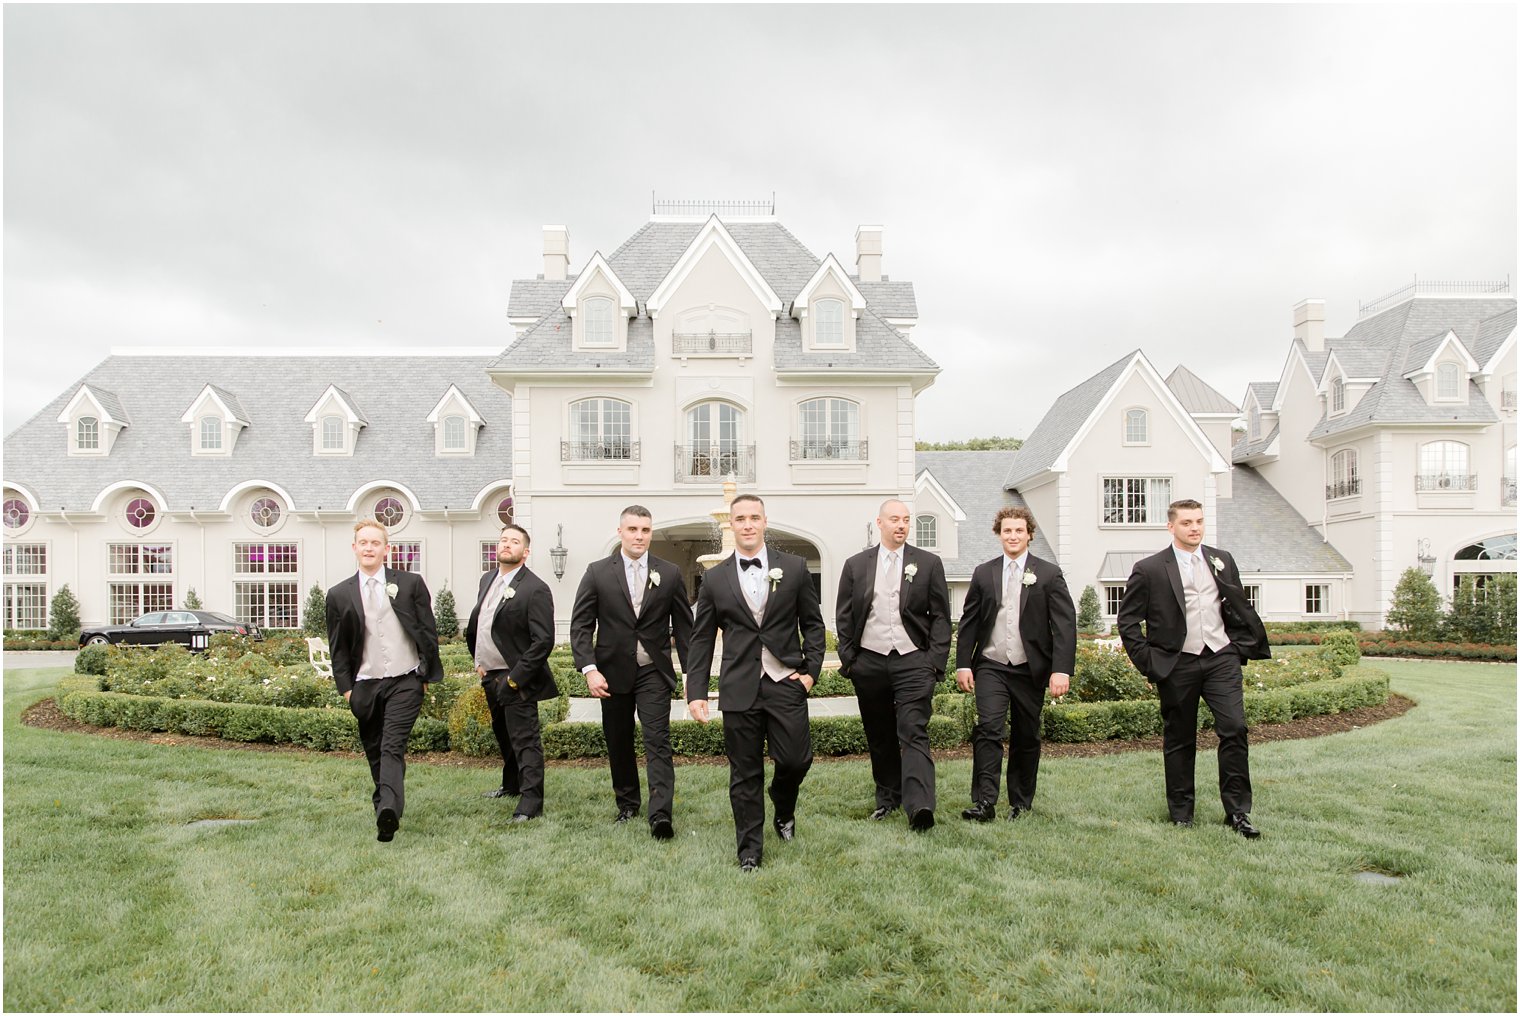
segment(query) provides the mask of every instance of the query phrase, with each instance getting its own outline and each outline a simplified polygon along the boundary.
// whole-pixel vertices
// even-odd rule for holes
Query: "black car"
[[[145,614],[125,625],[97,625],[84,628],[80,636],[80,645],[154,645],[176,641],[193,650],[206,649],[212,635],[222,633],[248,635],[259,641],[264,637],[258,626],[241,622],[224,614],[201,610],[175,610]]]

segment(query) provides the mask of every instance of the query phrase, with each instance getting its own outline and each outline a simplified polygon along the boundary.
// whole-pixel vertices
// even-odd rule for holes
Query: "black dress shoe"
[[[963,819],[980,822],[989,822],[995,818],[995,805],[990,802],[978,802],[970,808],[963,810],[961,814]]]
[[[1185,828],[1191,828],[1193,824],[1192,819],[1172,819],[1171,823],[1173,826]]]
[[[791,818],[784,821],[776,817],[773,821],[774,829],[783,841],[792,841],[795,837],[795,818]]]
[[[880,821],[884,819],[889,815],[898,810],[898,806],[894,805],[892,806],[885,806],[877,807],[869,816],[870,820],[875,821]]]
[[[915,831],[926,831],[934,826],[935,822],[934,811],[926,808],[915,811],[910,818],[909,827]]]
[[[1226,824],[1234,831],[1248,839],[1260,838],[1261,833],[1250,822],[1245,813],[1237,813],[1228,817]]]
[[[652,837],[658,840],[671,840],[675,835],[671,821],[663,818],[651,820],[650,827],[650,833]]]
[[[1009,814],[1007,816],[1007,821],[1012,822],[1017,820],[1027,813],[1028,809],[1015,806],[1010,806]]]
[[[538,815],[530,815],[522,813],[514,813],[509,822],[511,824],[521,824],[526,823],[539,817]]]
[[[752,873],[756,871],[760,865],[760,861],[756,858],[745,857],[739,859],[739,868],[742,873]]]
[[[395,833],[399,827],[399,819],[395,811],[389,808],[383,808],[378,811],[376,820],[377,832],[377,840],[381,842],[389,842],[393,840]]]
[[[621,826],[626,824],[633,818],[637,816],[637,810],[620,809],[615,819],[615,825]]]
[[[482,796],[489,799],[496,799],[508,796],[509,794],[505,787],[499,787],[491,791],[484,793]]]

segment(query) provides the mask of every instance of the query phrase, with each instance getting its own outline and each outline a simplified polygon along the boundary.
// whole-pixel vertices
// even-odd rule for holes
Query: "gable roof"
[[[724,226],[720,218],[715,213],[704,224],[661,281],[645,299],[646,309],[651,316],[657,315],[666,301],[684,282],[689,273],[710,250],[717,250],[727,258],[764,307],[776,316],[782,312],[784,303],[743,249]]]
[[[66,423],[80,400],[88,400],[105,416],[105,422],[127,426],[130,422],[118,396],[98,385],[81,382],[74,391],[73,395],[62,406],[55,422]]]
[[[342,406],[350,421],[358,423],[362,427],[368,426],[368,420],[360,410],[352,396],[334,384],[329,384],[312,404],[302,421],[309,424],[317,422],[317,413],[324,403],[333,398]]]
[[[967,519],[957,527],[957,557],[943,557],[947,579],[968,578],[976,566],[1001,554],[1001,543],[991,530],[991,522],[999,509],[1009,506],[1027,506],[1022,496],[999,485],[1000,478],[1008,473],[1020,451],[931,451],[916,453],[916,473],[927,471],[964,511]],[[1037,556],[1050,560],[1056,559],[1038,519],[1030,550]]]
[[[1232,472],[1232,497],[1217,499],[1213,532],[1206,536],[1206,542],[1226,548],[1236,560],[1244,581],[1249,582],[1253,572],[1290,573],[1348,573],[1354,570],[1346,558],[1332,545],[1322,540],[1318,532],[1253,468],[1238,465]]]
[[[863,309],[866,303],[864,295],[831,252],[826,255],[818,268],[794,298],[792,302],[793,316],[795,316],[797,307],[807,307],[813,294],[824,279],[832,276],[848,294],[852,309],[858,311]]]
[[[188,423],[194,422],[191,415],[197,404],[208,395],[231,420],[244,426],[248,426],[250,422],[237,397],[224,389],[208,383],[201,390],[190,404],[181,418],[181,422]]]
[[[1166,383],[1186,411],[1193,415],[1235,415],[1241,411],[1238,407],[1182,365],[1178,365],[1166,379]]]
[[[1278,382],[1249,382],[1247,388],[1248,396],[1252,396],[1262,410],[1271,412],[1278,388]]]
[[[571,284],[561,298],[560,305],[568,313],[572,313],[583,291],[599,275],[607,280],[617,293],[620,309],[631,315],[638,312],[638,302],[598,250],[592,256],[587,265]]]

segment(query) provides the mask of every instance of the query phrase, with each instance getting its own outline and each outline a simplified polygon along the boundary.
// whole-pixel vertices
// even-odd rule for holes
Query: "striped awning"
[[[1136,562],[1154,553],[1153,551],[1109,551],[1105,555],[1099,571],[1098,582],[1126,582],[1130,575]]]

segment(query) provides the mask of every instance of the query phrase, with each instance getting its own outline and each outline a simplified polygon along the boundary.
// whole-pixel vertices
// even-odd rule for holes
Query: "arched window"
[[[1253,405],[1250,411],[1249,420],[1249,439],[1254,440],[1259,439],[1261,430],[1261,413],[1259,407]]]
[[[699,404],[686,413],[688,444],[686,451],[686,475],[718,477],[740,474],[740,450],[744,412],[730,403],[716,401]]]
[[[924,549],[934,549],[938,546],[937,539],[937,516],[930,514],[922,514],[915,517],[915,535],[914,544]]]
[[[582,305],[583,323],[583,346],[609,347],[615,345],[614,318],[614,308],[612,299],[604,297],[593,297],[585,300]]]
[[[512,497],[508,496],[501,500],[498,504],[496,513],[499,520],[503,526],[512,524],[514,520],[514,502]]]
[[[400,525],[405,518],[405,508],[401,501],[394,497],[385,497],[376,502],[374,509],[374,518],[389,529]]]
[[[4,500],[3,511],[3,524],[6,529],[18,529],[24,527],[29,520],[29,508],[26,502],[17,497]]]
[[[814,324],[814,344],[818,346],[841,346],[845,345],[844,324],[844,303],[836,299],[824,299],[813,302]]]
[[[606,398],[591,398],[572,403],[570,407],[570,430],[572,438],[562,458],[567,461],[632,460],[631,417],[631,405],[624,401]]]
[[[1462,548],[1454,555],[1454,559],[1459,561],[1474,560],[1503,560],[1512,561],[1517,559],[1517,538],[1514,533],[1490,538]]]
[[[792,459],[835,459],[862,460],[866,458],[867,443],[860,438],[859,405],[843,398],[816,398],[801,403],[799,407],[799,426],[800,440],[794,444]]]
[[[269,497],[263,497],[254,501],[250,508],[250,517],[253,524],[260,528],[272,528],[278,523],[281,516],[281,509],[278,501]]]
[[[1124,419],[1124,444],[1135,445],[1148,443],[1148,412],[1142,408],[1135,408],[1126,411]]]
[[[1476,477],[1469,474],[1469,447],[1464,443],[1452,441],[1435,441],[1419,446],[1419,472],[1417,476],[1417,490],[1453,490],[1462,491],[1474,489]]]
[[[1436,370],[1436,399],[1446,401],[1455,401],[1460,399],[1460,369],[1457,364],[1448,362],[1439,364]]]
[[[468,444],[467,432],[468,422],[464,416],[452,415],[444,418],[443,425],[443,446],[446,451],[462,451],[467,450]]]
[[[1358,454],[1357,449],[1344,449],[1335,453],[1331,459],[1331,480],[1326,493],[1327,498],[1338,498],[1352,496],[1360,493]]]
[[[1331,410],[1335,413],[1343,412],[1346,405],[1344,379],[1338,376],[1331,382]]]
[[[221,450],[223,446],[223,425],[221,420],[214,416],[205,416],[199,420],[199,432],[200,450],[209,451]]]
[[[150,499],[139,497],[131,500],[126,507],[125,516],[127,522],[130,527],[138,529],[146,529],[152,525],[156,516],[156,509],[154,504]]]
[[[96,417],[80,417],[77,422],[77,435],[76,442],[78,450],[99,450],[99,424]]]
[[[324,451],[342,451],[345,446],[345,426],[342,417],[335,415],[323,416],[321,423],[322,429],[322,442],[321,446]]]

